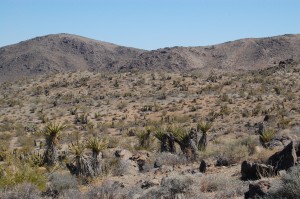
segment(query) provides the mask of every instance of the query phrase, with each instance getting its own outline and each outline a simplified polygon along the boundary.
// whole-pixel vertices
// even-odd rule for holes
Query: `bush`
[[[200,190],[205,193],[208,192],[217,192],[215,198],[235,198],[243,195],[247,188],[247,187],[240,183],[240,181],[236,179],[236,180],[230,177],[220,174],[211,174],[213,175],[208,175],[203,177],[201,180]]]
[[[284,199],[295,198],[300,198],[300,166],[294,166],[296,167],[291,167],[288,171],[283,177],[280,184],[276,186],[272,186],[270,190],[270,196],[267,198],[280,198]]]
[[[156,161],[163,165],[170,166],[182,165],[187,163],[187,160],[185,156],[183,155],[174,154],[168,153],[160,153],[157,158]]]
[[[6,189],[0,190],[0,198],[3,199],[40,199],[40,192],[36,186],[30,183],[22,183],[24,184],[20,184],[10,189]]]
[[[12,165],[8,166],[4,169],[0,167],[0,173],[5,173],[5,175],[0,175],[0,189],[3,188],[8,188],[23,183],[30,183],[36,186],[41,190],[45,190],[46,186],[47,178],[41,170],[37,167],[32,167],[28,164],[20,163],[16,163],[16,165]]]
[[[72,176],[70,173],[54,172],[49,177],[50,185],[50,189],[57,191],[59,193],[65,190],[72,189],[77,189],[78,187],[78,185],[76,177]]]

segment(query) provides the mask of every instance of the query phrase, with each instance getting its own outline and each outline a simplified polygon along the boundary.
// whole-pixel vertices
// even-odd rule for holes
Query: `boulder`
[[[249,191],[244,194],[244,198],[247,199],[251,199],[262,198],[266,197],[271,186],[270,182],[268,181],[260,181],[260,182],[253,184],[249,184]]]
[[[124,149],[119,149],[121,150],[116,150],[115,152],[115,156],[124,160],[130,160],[128,159],[132,158],[133,154],[129,151]]]
[[[215,165],[216,166],[229,166],[229,162],[228,159],[221,157],[219,157],[216,162]]]
[[[205,173],[206,171],[207,164],[206,163],[204,160],[201,160],[199,170],[201,173]]]
[[[276,171],[285,170],[289,169],[290,167],[294,166],[297,161],[297,157],[295,149],[292,140],[283,150],[276,153],[269,158],[267,163],[270,165],[272,165]]]
[[[154,163],[154,168],[159,168],[163,165],[161,161],[160,160],[156,160]]]
[[[274,169],[273,166],[262,164],[254,163],[246,161],[244,161],[241,166],[242,181],[243,180],[257,180],[262,178],[263,177],[269,177],[274,176],[277,174]]]

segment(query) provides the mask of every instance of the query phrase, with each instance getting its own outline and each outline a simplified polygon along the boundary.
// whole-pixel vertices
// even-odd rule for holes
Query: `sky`
[[[159,48],[177,46],[200,46],[211,45],[243,38],[258,37],[266,37],[285,34],[300,34],[300,0],[0,0],[0,47],[8,45],[39,36],[60,33],[68,33],[126,46],[150,50]]]

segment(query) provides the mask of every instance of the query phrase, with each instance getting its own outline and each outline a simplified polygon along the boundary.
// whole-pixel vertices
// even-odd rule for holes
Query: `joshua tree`
[[[210,123],[206,122],[202,122],[197,124],[197,131],[202,131],[202,136],[199,141],[198,144],[198,150],[203,151],[205,151],[207,146],[207,133],[211,127],[213,125]]]
[[[86,147],[91,150],[92,150],[92,158],[91,162],[93,170],[95,175],[99,175],[101,172],[101,165],[100,161],[101,157],[99,157],[100,152],[106,148],[107,148],[108,144],[108,141],[104,139],[101,139],[97,137],[91,137],[87,142]]]
[[[160,142],[161,147],[160,151],[163,152],[167,152],[174,153],[176,152],[174,136],[173,135],[171,132],[166,132],[166,130],[162,128],[158,128],[160,129],[157,129],[155,134],[154,135]]]
[[[47,166],[52,166],[56,163],[57,159],[57,151],[56,146],[60,136],[61,132],[65,127],[64,125],[57,124],[53,123],[49,123],[45,128],[43,132],[42,133],[44,134],[46,141],[46,146],[43,158],[43,164],[47,164]]]
[[[192,128],[189,133],[185,128],[179,127],[173,130],[174,140],[177,144],[178,143],[182,151],[187,157],[188,158],[193,160],[196,158],[197,154],[197,134],[196,130]]]
[[[89,157],[87,157],[84,153],[86,147],[84,143],[80,143],[79,141],[74,142],[76,143],[71,143],[69,146],[69,151],[72,157],[71,162],[66,164],[66,165],[69,170],[71,174],[78,176],[87,177],[91,177],[95,176],[94,170],[93,169],[92,164]]]

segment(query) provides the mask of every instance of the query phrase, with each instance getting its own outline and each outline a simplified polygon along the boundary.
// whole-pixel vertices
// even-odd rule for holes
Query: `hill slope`
[[[12,79],[19,79],[20,77],[29,76],[54,72],[67,71],[74,71],[87,70],[91,71],[110,70],[114,70],[125,64],[131,59],[144,51],[141,50],[119,46],[112,44],[98,41],[78,36],[66,34],[56,34],[54,35],[50,35],[39,37],[12,45],[0,48],[0,80],[4,81]]]
[[[14,80],[23,77],[32,76],[54,72],[87,70],[92,71],[129,71],[133,69],[146,70],[155,70],[179,72],[187,71],[195,69],[212,69],[231,70],[236,71],[241,69],[246,70],[252,70],[265,68],[281,61],[292,58],[296,61],[300,61],[300,35],[286,35],[266,38],[252,39],[243,39],[212,46],[200,47],[178,47],[166,48],[150,51],[119,46],[78,36],[66,34],[58,34],[39,37],[12,45],[0,48],[0,81]]]
[[[165,48],[142,53],[139,57],[131,62],[123,70],[134,68],[166,69],[172,71],[180,71],[198,68],[214,68],[230,70],[244,69],[249,70],[265,68],[282,60],[290,59],[291,58],[297,61],[300,61],[300,35],[282,35],[284,36],[279,36],[267,38],[251,39],[244,39],[206,47],[181,47]]]

